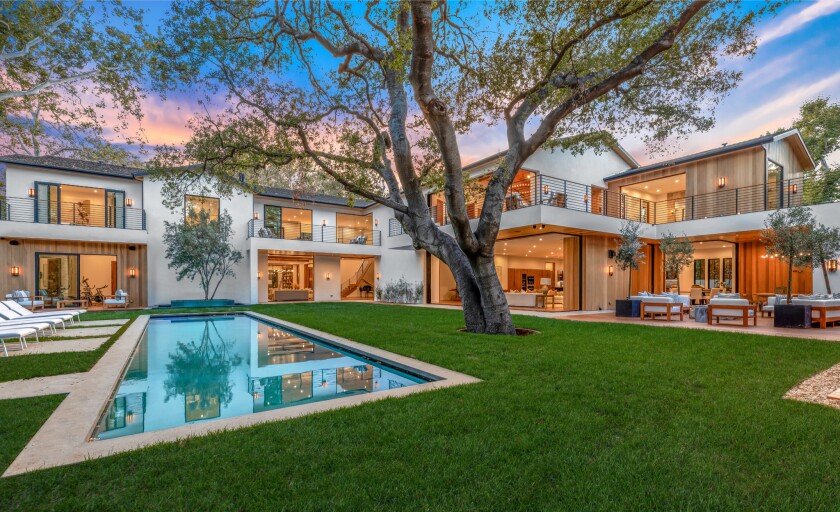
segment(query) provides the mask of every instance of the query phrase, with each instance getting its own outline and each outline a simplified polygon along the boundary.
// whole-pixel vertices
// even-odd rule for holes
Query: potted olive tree
[[[765,221],[765,229],[761,232],[762,239],[765,244],[768,255],[773,256],[786,263],[788,267],[787,296],[786,303],[774,305],[774,327],[791,327],[800,328],[811,327],[811,307],[792,304],[792,293],[793,273],[795,268],[809,267],[813,263],[810,251],[812,236],[815,226],[815,220],[810,210],[804,207],[799,206],[793,208],[775,211]]]
[[[641,222],[627,221],[622,222],[620,230],[617,251],[615,257],[616,266],[621,270],[629,270],[628,277],[628,291],[627,298],[623,300],[621,299],[616,300],[616,316],[623,317],[627,317],[638,316],[638,310],[634,311],[633,303],[630,299],[632,278],[632,270],[638,270],[645,257],[643,248],[647,244],[642,241],[640,236]]]
[[[663,265],[666,276],[675,274],[677,282],[677,290],[679,293],[680,287],[680,273],[693,262],[694,247],[685,234],[680,238],[671,233],[667,233],[662,236],[660,243],[660,250],[663,255]]]

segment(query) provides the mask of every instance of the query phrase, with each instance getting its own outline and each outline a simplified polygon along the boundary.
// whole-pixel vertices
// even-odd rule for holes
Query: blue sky
[[[686,154],[754,137],[776,128],[788,126],[795,117],[801,104],[819,94],[840,102],[840,38],[837,31],[840,26],[840,0],[815,0],[786,6],[776,17],[764,20],[758,25],[759,47],[756,56],[750,60],[743,59],[727,62],[726,66],[743,71],[744,77],[739,87],[726,98],[716,111],[716,126],[708,132],[695,134],[684,140],[673,142],[666,154],[648,155],[640,139],[628,138],[620,141],[642,164],[664,158]],[[194,96],[177,94],[165,102],[150,96],[145,102],[145,118],[143,122],[150,144],[181,143],[189,134],[184,125],[198,106]],[[503,130],[477,126],[460,140],[465,163],[504,149],[505,141]],[[135,2],[150,11],[147,18],[152,26],[166,13],[167,2]],[[834,163],[840,162],[840,154],[835,153],[828,159]]]

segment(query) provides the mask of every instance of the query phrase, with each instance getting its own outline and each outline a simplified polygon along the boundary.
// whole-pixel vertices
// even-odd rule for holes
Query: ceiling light
[[[657,189],[656,192],[659,193],[660,191],[660,189]]]
[[[648,186],[646,185],[645,184],[644,189],[648,189]]]

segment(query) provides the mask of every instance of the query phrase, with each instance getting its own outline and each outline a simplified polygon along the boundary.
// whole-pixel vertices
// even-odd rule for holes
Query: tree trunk
[[[825,283],[827,292],[828,294],[832,294],[831,288],[830,286],[829,277],[826,264],[824,260],[821,264],[821,266]]]
[[[628,270],[628,290],[627,299],[631,298],[632,282],[632,268],[631,268],[629,269]]]
[[[787,297],[787,303],[791,305],[792,299],[792,285],[793,263],[793,257],[790,257],[789,260],[788,282]]]
[[[481,296],[481,307],[483,312],[485,325],[484,332],[490,334],[512,334],[516,333],[506,298],[498,276],[496,272],[494,257],[479,257],[471,262]]]

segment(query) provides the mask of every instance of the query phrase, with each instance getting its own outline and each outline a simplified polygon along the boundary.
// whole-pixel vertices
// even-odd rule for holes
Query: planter
[[[812,324],[812,307],[808,305],[777,304],[774,307],[774,327],[789,328],[810,328]]]
[[[641,300],[619,299],[615,301],[615,313],[616,317],[640,317],[640,306]]]
[[[214,299],[210,300],[172,300],[169,307],[178,308],[190,308],[213,307],[231,306],[235,305],[235,301],[231,299]]]

